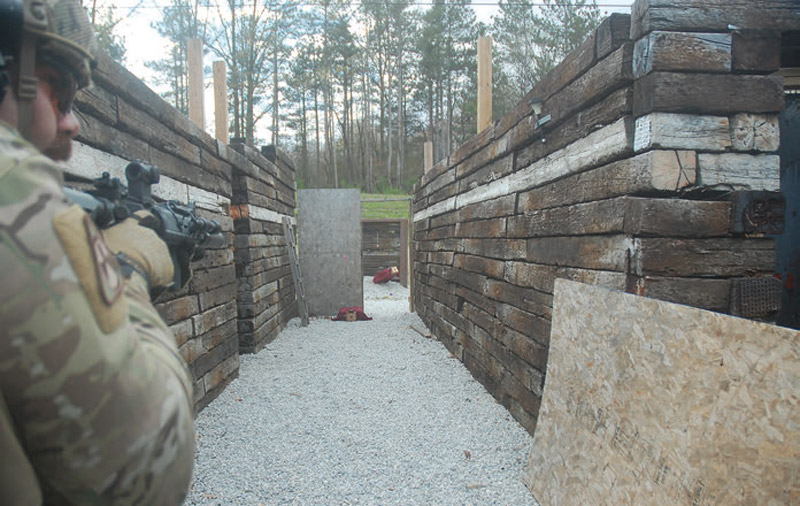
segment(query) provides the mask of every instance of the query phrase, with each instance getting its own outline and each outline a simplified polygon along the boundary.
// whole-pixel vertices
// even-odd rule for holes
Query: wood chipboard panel
[[[547,376],[540,414],[525,475],[525,482],[542,505],[601,504],[628,505],[797,504],[800,500],[799,464],[800,436],[800,333],[789,329],[559,279],[555,283],[554,307]]]
[[[363,306],[363,280],[361,262],[361,214],[360,191],[356,189],[304,189],[298,191],[298,234],[299,262],[310,316],[335,316],[341,307]]]

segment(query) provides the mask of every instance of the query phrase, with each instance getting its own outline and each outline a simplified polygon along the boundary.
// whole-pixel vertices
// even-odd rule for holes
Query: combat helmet
[[[5,60],[16,59],[19,70],[19,80],[17,84],[17,98],[20,102],[19,129],[24,134],[30,121],[30,105],[35,97],[37,80],[34,76],[36,60],[45,61],[71,73],[75,79],[78,90],[91,84],[91,67],[94,49],[93,32],[87,16],[77,0],[0,0],[0,66],[0,71],[5,69]],[[6,74],[5,84],[0,77],[0,85],[4,90],[9,81]]]

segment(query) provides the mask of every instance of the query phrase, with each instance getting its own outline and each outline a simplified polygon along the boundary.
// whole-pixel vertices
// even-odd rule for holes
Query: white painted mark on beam
[[[278,213],[269,209],[253,205],[248,205],[249,217],[254,219],[282,224],[285,217],[289,218],[292,224],[295,224],[295,217]]]
[[[438,203],[414,214],[414,222],[433,216],[462,208],[470,204],[493,199],[525,190],[586,169],[594,165],[601,164],[629,149],[624,118],[602,128],[560,150],[555,152],[523,169],[502,178],[486,183],[467,192]]]
[[[451,197],[446,200],[433,205],[419,212],[414,214],[414,222],[415,222],[437,215],[452,211],[456,209],[456,197]]]
[[[650,146],[651,142],[652,119],[652,115],[648,115],[636,119],[635,123],[634,146],[634,151],[637,152],[642,150]]]
[[[100,177],[103,172],[108,172],[110,176],[125,181],[125,168],[130,161],[121,157],[104,152],[81,143],[74,143],[73,157],[63,165],[65,171],[73,175],[91,180]],[[184,202],[194,201],[199,208],[222,214],[227,214],[225,209],[230,203],[230,199],[221,195],[184,183],[165,175],[161,173],[158,185],[152,186],[152,194],[160,199]]]

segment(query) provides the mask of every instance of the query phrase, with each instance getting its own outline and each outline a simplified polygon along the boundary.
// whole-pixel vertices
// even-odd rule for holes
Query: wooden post
[[[478,60],[477,64],[478,72],[477,133],[479,133],[491,125],[492,119],[492,58],[491,39],[488,37],[480,37],[478,40]]]
[[[413,195],[409,200],[409,214],[407,230],[408,236],[407,248],[406,253],[408,256],[408,272],[409,294],[409,312],[415,312],[414,285],[414,253],[413,238],[414,230],[413,207]]]
[[[406,288],[408,287],[410,255],[409,244],[408,238],[409,238],[408,228],[409,220],[402,220],[400,223],[400,248],[399,271],[401,285]]]
[[[433,164],[433,141],[426,141],[424,144],[424,173],[426,173],[432,168]]]
[[[191,39],[187,41],[189,101],[189,118],[202,129],[205,129],[204,107],[203,100],[203,72],[202,41],[198,39]]]
[[[215,138],[224,143],[228,144],[228,125],[227,94],[226,65],[224,61],[214,61],[213,66],[214,92],[215,114]]]

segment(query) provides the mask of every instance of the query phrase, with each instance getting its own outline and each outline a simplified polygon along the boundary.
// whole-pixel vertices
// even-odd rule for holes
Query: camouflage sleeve
[[[191,379],[170,332],[151,304],[144,281],[136,275],[126,281],[92,223],[80,209],[71,206],[64,199],[56,166],[16,139],[12,142],[0,133],[0,259],[4,281],[0,289],[0,447],[4,461],[0,469],[0,504],[30,504],[30,498],[42,493],[45,503],[90,504],[181,504],[189,485],[193,462],[194,442]],[[19,466],[12,471],[4,459],[18,454]]]

